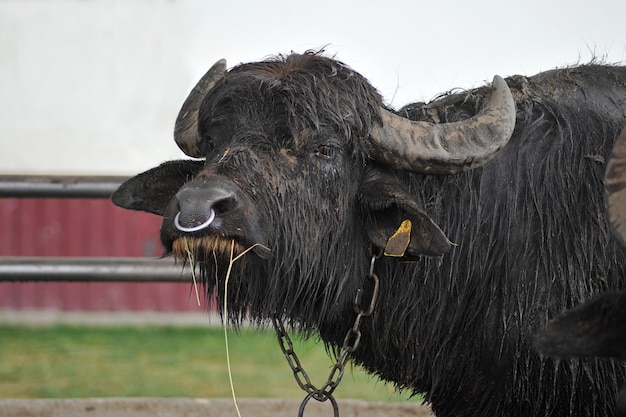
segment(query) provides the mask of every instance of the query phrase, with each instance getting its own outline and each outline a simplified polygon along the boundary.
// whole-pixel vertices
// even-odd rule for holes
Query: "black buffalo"
[[[544,354],[559,357],[588,356],[617,358],[626,362],[626,291],[609,291],[594,298],[559,315],[535,336],[535,348]],[[626,249],[626,127],[617,140],[608,163],[605,178],[606,197],[610,222],[617,238]],[[626,383],[621,388],[618,401],[619,416],[626,416]]]
[[[601,292],[626,287],[626,256],[611,234],[602,199],[604,164],[626,119],[626,67],[592,64],[545,72],[532,77],[495,78],[492,86],[445,95],[428,104],[413,104],[394,112],[385,107],[378,92],[360,75],[338,61],[313,52],[236,66],[227,72],[223,60],[210,69],[184,102],[175,127],[175,140],[188,155],[205,159],[167,162],[124,183],[112,198],[117,205],[163,215],[161,239],[167,251],[184,260],[191,251],[209,292],[221,301],[231,255],[254,249],[233,263],[228,285],[228,316],[235,322],[248,315],[262,325],[276,318],[308,334],[316,333],[336,350],[355,321],[353,300],[358,290],[373,291],[368,275],[371,255],[386,252],[374,265],[381,285],[374,314],[362,320],[360,347],[351,355],[357,364],[402,388],[425,394],[437,416],[613,416],[618,386],[626,379],[625,365],[609,360],[585,359],[558,360],[538,355],[532,348],[532,335],[558,313]],[[391,239],[403,224],[398,239]]]

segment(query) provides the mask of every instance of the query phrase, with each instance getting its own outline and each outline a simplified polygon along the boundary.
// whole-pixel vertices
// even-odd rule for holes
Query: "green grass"
[[[61,325],[46,327],[31,327],[8,325],[0,325],[0,398],[59,398],[120,397],[231,397],[223,329],[218,328],[182,327],[94,327]],[[237,397],[282,398],[303,398],[304,394],[297,385],[272,331],[258,331],[245,329],[238,333],[230,331],[228,336],[234,385]],[[360,369],[349,366],[336,393],[336,398],[356,398],[371,401],[402,401],[409,397],[408,393],[394,393],[393,387],[377,380]],[[314,385],[320,387],[325,381],[333,363],[320,342],[294,340],[296,352]]]

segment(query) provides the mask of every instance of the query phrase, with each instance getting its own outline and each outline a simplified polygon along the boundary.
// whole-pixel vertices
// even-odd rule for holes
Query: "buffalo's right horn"
[[[203,100],[207,93],[215,84],[219,80],[223,77],[226,71],[226,60],[222,59],[215,63],[199,81],[187,97],[182,106],[175,123],[174,132],[174,139],[181,150],[188,156],[199,158],[204,158],[205,154],[201,139],[198,132],[198,113]]]
[[[395,114],[385,109],[381,109],[382,126],[377,126],[372,129],[368,146],[371,157],[397,169],[432,174],[452,174],[477,167],[487,162],[509,141],[514,129],[516,117],[515,103],[506,82],[497,75],[493,80],[491,96],[481,111],[475,116],[469,119],[456,122],[436,124],[420,121],[413,121]]]

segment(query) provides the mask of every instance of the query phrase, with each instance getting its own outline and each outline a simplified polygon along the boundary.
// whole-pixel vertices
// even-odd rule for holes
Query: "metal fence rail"
[[[171,259],[125,258],[79,257],[0,257],[0,282],[7,281],[52,282],[56,281],[69,282],[192,282],[191,270],[180,265],[176,265]]]
[[[61,175],[53,176],[2,175],[0,175],[0,197],[37,198],[109,198],[114,191],[118,188],[120,184],[128,178],[124,176],[65,176]]]

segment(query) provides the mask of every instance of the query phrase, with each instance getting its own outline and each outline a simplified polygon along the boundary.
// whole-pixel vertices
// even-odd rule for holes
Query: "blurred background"
[[[593,55],[612,63],[626,60],[626,38],[624,30],[626,3],[620,0],[556,0],[471,1],[357,0],[337,1],[253,0],[0,0],[0,173],[31,173],[132,174],[168,159],[182,157],[172,140],[173,121],[187,93],[207,68],[220,58],[226,58],[230,66],[276,54],[323,48],[364,75],[380,90],[389,104],[398,107],[411,101],[428,100],[437,94],[453,88],[470,88],[491,80],[494,75],[532,74],[544,70],[590,60]]]
[[[226,58],[230,66],[274,55],[323,49],[367,77],[390,105],[397,108],[411,101],[426,101],[450,89],[475,87],[490,81],[494,75],[524,75],[598,59],[612,64],[626,61],[625,2],[621,0],[491,1],[348,0],[344,1],[248,0],[0,0],[0,174],[132,175],[170,159],[184,158],[172,139],[173,124],[181,104],[194,84],[217,59]],[[163,284],[26,283],[0,282],[0,392],[7,397],[229,395],[209,388],[226,388],[223,343],[220,333],[198,332],[192,327],[159,330],[124,326],[143,313],[194,313],[193,326],[206,325],[206,305],[198,307],[187,283]],[[105,200],[0,198],[0,257],[41,256],[114,256],[154,258],[160,256],[158,233],[160,221],[156,216],[119,210]],[[249,367],[269,357],[259,340],[242,338],[239,371],[252,374],[251,387],[296,387],[271,335],[271,354],[278,354],[278,360],[254,372]],[[314,344],[313,363],[323,362],[321,379],[330,367],[322,345]],[[85,312],[104,312],[108,328],[94,327]],[[287,391],[259,392],[245,386],[240,396],[291,395]],[[273,375],[281,367],[288,382],[265,382],[258,375]],[[371,396],[365,388],[356,388],[351,396],[365,392],[366,398],[395,398],[385,391]],[[57,326],[70,315],[87,327]],[[174,325],[164,316],[158,316],[156,325]],[[40,328],[46,317],[52,317],[52,327]],[[220,348],[209,346],[218,337]],[[149,388],[161,380],[162,388]],[[219,376],[209,383],[208,375]]]

